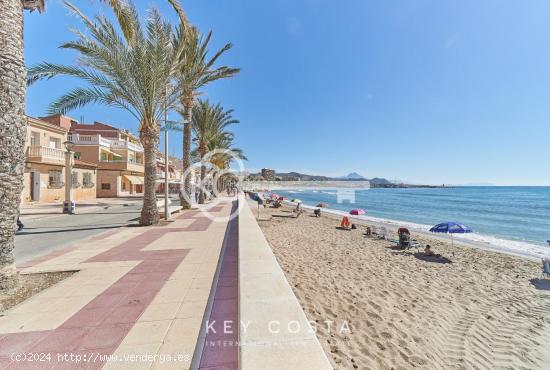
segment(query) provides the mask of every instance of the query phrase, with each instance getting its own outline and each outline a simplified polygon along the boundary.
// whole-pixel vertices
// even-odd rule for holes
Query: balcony
[[[100,135],[88,135],[76,134],[68,134],[68,140],[73,142],[76,145],[99,145],[113,149],[126,149],[131,150],[137,152],[143,152],[143,148],[140,144],[129,142],[130,141],[111,139],[105,138]]]
[[[72,134],[68,134],[68,140],[73,142],[76,145],[100,145],[108,147],[112,146],[111,145],[111,140],[106,139],[98,135],[90,135]]]
[[[101,159],[99,164],[99,168],[102,169],[120,170],[124,170],[144,173],[144,164],[135,160],[121,159]]]
[[[111,148],[116,149],[128,149],[137,152],[143,152],[143,147],[139,144],[133,143],[128,141],[118,140],[113,140],[115,141],[111,141]]]
[[[27,161],[43,163],[47,164],[64,165],[65,163],[65,151],[61,149],[47,147],[41,146],[27,146],[26,157]]]

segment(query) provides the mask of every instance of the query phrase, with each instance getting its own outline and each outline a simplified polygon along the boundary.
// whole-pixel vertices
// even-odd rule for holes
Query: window
[[[101,185],[101,189],[104,190],[109,190],[111,189],[110,185],[112,184],[109,183],[102,183]]]
[[[62,187],[64,184],[61,179],[62,177],[62,171],[58,170],[49,170],[49,187]]]
[[[56,138],[50,137],[49,142],[49,146],[50,148],[59,149],[61,148],[61,140],[58,138]]]
[[[39,132],[31,131],[30,138],[30,145],[33,146],[40,146],[40,134]]]
[[[92,177],[92,173],[88,172],[84,173],[83,174],[83,186],[87,188],[93,187],[94,185]]]
[[[79,172],[73,171],[71,175],[72,181],[72,186],[73,188],[77,188],[81,186],[81,185],[78,180],[78,173]]]

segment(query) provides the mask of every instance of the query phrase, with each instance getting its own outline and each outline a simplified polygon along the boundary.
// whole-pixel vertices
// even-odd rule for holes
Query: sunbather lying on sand
[[[428,243],[425,248],[423,254],[424,252],[424,255],[432,257],[436,257],[438,258],[442,256],[439,254],[434,253],[431,249],[431,247]]]

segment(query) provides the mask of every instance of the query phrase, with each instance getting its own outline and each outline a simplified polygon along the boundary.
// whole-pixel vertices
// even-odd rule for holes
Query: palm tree
[[[0,55],[0,88],[3,104],[0,104],[0,277],[0,290],[10,289],[18,284],[14,258],[13,254],[15,230],[15,219],[18,212],[23,183],[24,155],[23,151],[26,132],[25,102],[26,90],[26,75],[23,44],[23,10],[37,11],[42,12],[45,8],[45,0],[0,0],[0,39],[3,43]],[[107,0],[115,15],[127,39],[133,40],[132,28],[127,20],[131,19],[130,12],[124,0]],[[168,0],[178,14],[181,25],[187,25],[188,21],[184,12],[177,0]]]
[[[19,0],[0,0],[0,40],[2,40],[2,50],[0,54],[0,186],[0,291],[10,289],[17,286],[18,282],[13,251],[15,239],[15,224],[20,202],[20,197],[23,187],[24,159],[24,147],[26,132],[25,103],[26,87],[26,74],[23,49],[23,2]]]
[[[243,160],[247,160],[247,158],[242,150],[233,146],[234,136],[231,132],[229,134],[221,136],[218,140],[213,140],[209,142],[208,147],[209,151],[216,151],[209,160],[213,167],[212,174],[218,190],[224,189],[221,177],[226,177],[229,173],[222,171],[229,168],[232,161],[236,159]]]
[[[224,110],[220,104],[213,105],[207,100],[199,100],[193,111],[192,119],[193,125],[193,131],[197,144],[197,148],[191,155],[200,159],[201,163],[201,183],[204,183],[206,175],[206,156],[209,151],[222,150],[217,152],[210,157],[210,162],[221,168],[225,168],[231,160],[235,157],[245,158],[241,150],[232,148],[233,139],[234,137],[233,133],[226,130],[230,125],[240,122],[232,117],[233,110]],[[204,192],[201,191],[199,197],[199,203],[204,205]]]
[[[214,65],[221,55],[233,47],[229,43],[219,50],[210,58],[208,56],[208,46],[212,36],[212,32],[209,32],[205,37],[201,35],[197,28],[191,27],[184,29],[181,26],[177,36],[179,38],[179,42],[184,43],[183,50],[180,56],[180,66],[177,78],[178,83],[181,94],[181,104],[183,108],[181,114],[184,120],[183,149],[183,172],[187,174],[191,166],[191,149],[192,115],[196,97],[200,94],[200,89],[213,81],[234,76],[241,70],[225,66],[214,68]],[[187,196],[180,197],[182,208],[189,208],[190,204],[187,200],[189,196],[191,187],[189,175],[184,177],[184,190]]]
[[[159,218],[155,193],[156,152],[159,140],[161,117],[166,104],[171,107],[178,99],[179,91],[169,84],[177,66],[176,62],[181,49],[172,43],[172,26],[164,21],[156,10],[149,11],[145,27],[141,26],[138,14],[133,4],[127,3],[130,19],[125,20],[131,29],[132,39],[124,33],[122,38],[117,32],[115,26],[104,16],[96,16],[94,22],[73,5],[67,4],[70,10],[80,18],[87,29],[89,37],[76,30],[77,40],[65,43],[61,47],[76,51],[79,55],[77,66],[59,65],[45,62],[32,67],[28,71],[28,82],[32,83],[41,79],[48,79],[60,75],[73,76],[85,82],[88,86],[75,88],[53,102],[50,106],[50,113],[61,113],[93,103],[98,103],[123,109],[130,113],[139,123],[140,140],[144,148],[145,183],[143,204],[140,221],[142,225],[158,224]]]

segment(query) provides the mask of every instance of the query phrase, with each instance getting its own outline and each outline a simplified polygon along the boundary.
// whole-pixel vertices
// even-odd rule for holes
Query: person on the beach
[[[341,223],[340,228],[345,229],[349,229],[350,227],[350,222],[348,218],[349,217],[344,216],[342,219]]]
[[[429,244],[425,247],[424,251],[424,255],[432,257],[439,257],[442,255],[434,253]]]
[[[372,231],[370,227],[371,226],[367,226],[366,233],[364,234],[368,237],[371,237],[372,235]]]

